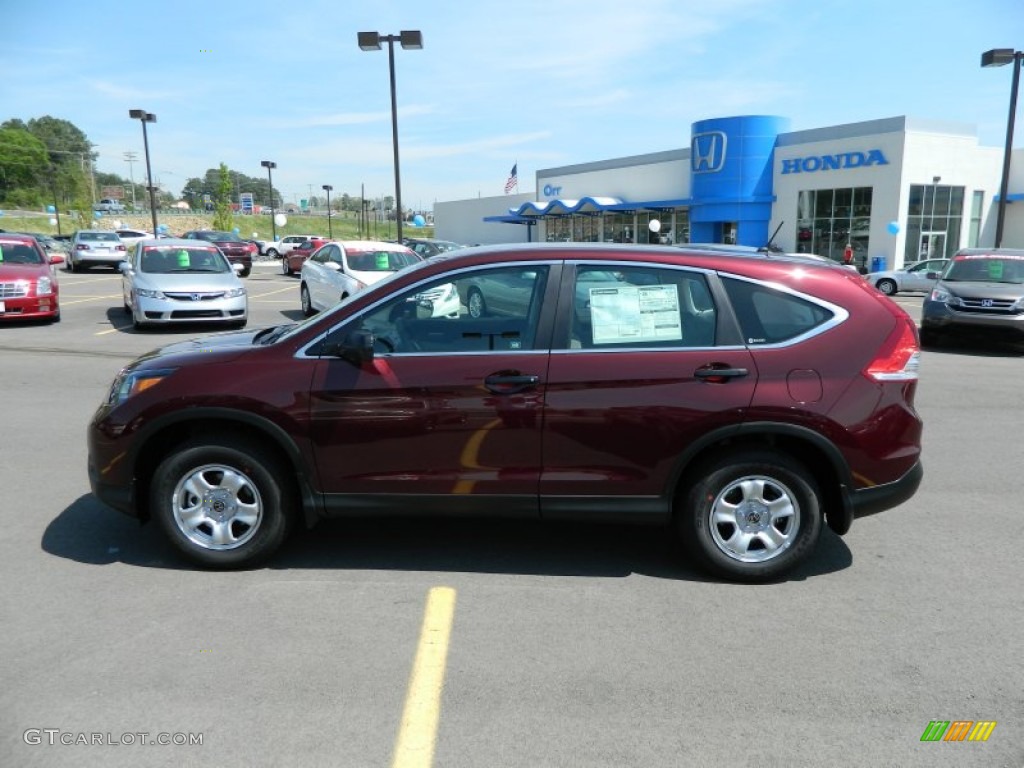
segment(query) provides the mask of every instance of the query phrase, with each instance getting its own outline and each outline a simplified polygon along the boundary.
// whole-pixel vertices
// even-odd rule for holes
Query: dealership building
[[[539,170],[531,193],[435,203],[435,236],[464,243],[557,242],[731,243],[759,247],[771,242],[786,251],[814,253],[839,260],[849,244],[858,262],[871,269],[893,268],[926,257],[949,256],[961,247],[991,246],[995,239],[1004,148],[980,146],[973,125],[898,117],[792,132],[787,119],[775,116],[736,116],[693,122],[687,148]],[[1004,218],[1002,246],[1024,248],[1024,149],[1013,152]]]

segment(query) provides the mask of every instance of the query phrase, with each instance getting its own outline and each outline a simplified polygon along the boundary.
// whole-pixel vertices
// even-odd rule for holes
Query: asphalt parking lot
[[[858,521],[843,539],[826,530],[816,555],[792,580],[760,587],[710,581],[691,567],[662,529],[467,521],[337,521],[297,534],[267,568],[231,574],[197,571],[178,558],[154,526],[143,527],[92,498],[86,474],[85,427],[121,365],[156,346],[216,329],[134,330],[122,309],[119,274],[60,274],[62,321],[54,325],[0,325],[1,485],[5,525],[0,536],[0,654],[0,766],[523,766],[672,766],[1024,766],[1024,673],[1018,650],[1024,635],[1024,603],[1019,586],[1021,514],[1013,478],[1022,460],[1021,349],[951,345],[924,351],[916,403],[925,421],[925,480],[916,497],[897,509]],[[299,320],[298,280],[266,264],[249,276],[250,327]],[[932,721],[995,721],[987,742],[923,742],[921,736]],[[922,297],[897,296],[917,318]]]

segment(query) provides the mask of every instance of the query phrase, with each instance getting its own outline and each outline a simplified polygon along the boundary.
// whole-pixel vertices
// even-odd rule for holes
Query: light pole
[[[982,54],[981,61],[981,67],[993,67],[1013,63],[1012,85],[1001,181],[999,198],[995,239],[995,248],[1001,247],[1007,200],[1012,146],[1021,63],[1024,58],[1024,52],[1015,50],[1011,48],[993,49]]]
[[[327,215],[329,230],[329,238],[333,239],[331,220],[330,193],[333,189],[332,185],[325,184],[321,188],[326,192],[327,200]]]
[[[155,197],[151,171],[150,156],[148,146],[148,137],[146,124],[151,122],[155,123],[157,119],[156,115],[140,109],[133,109],[129,111],[130,118],[140,120],[142,124],[147,173],[147,183],[149,191],[153,232],[153,236],[157,237],[157,219]]]
[[[365,51],[381,50],[381,40],[388,43],[393,142],[396,206],[397,242],[402,243],[402,213],[399,156],[394,58],[393,51],[393,42],[399,42],[402,48],[415,50],[422,49],[422,32],[418,30],[402,30],[399,35],[382,35],[377,32],[359,32],[357,36],[359,48]]]
[[[276,216],[274,206],[274,198],[271,169],[276,168],[276,163],[268,160],[261,161],[261,166],[266,168],[268,173],[268,181],[271,212],[272,232],[272,241],[277,242],[276,231],[276,224],[275,220]]]

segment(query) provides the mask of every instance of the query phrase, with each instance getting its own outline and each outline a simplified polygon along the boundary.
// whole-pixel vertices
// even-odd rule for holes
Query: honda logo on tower
[[[719,172],[725,164],[727,138],[725,133],[720,131],[712,131],[693,135],[691,141],[691,169],[693,173]]]

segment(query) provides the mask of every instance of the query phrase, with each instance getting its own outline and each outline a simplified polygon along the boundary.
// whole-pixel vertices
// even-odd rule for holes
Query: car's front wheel
[[[265,254],[273,259],[279,257],[279,252],[274,248],[267,249]]]
[[[306,284],[302,284],[300,288],[300,301],[303,314],[307,317],[311,317],[317,311],[312,307],[311,299],[308,288]]]
[[[293,271],[290,262],[287,258],[282,258],[282,274],[289,276],[293,274]]]
[[[481,291],[476,288],[471,288],[467,298],[467,311],[471,318],[478,319],[485,316],[487,312],[486,303]]]
[[[675,520],[684,545],[699,564],[716,575],[740,582],[761,582],[781,577],[802,562],[814,548],[820,536],[822,525],[821,496],[814,478],[802,464],[784,454],[762,451],[748,451],[734,456],[724,456],[700,468],[695,474],[698,479],[682,492],[676,511]]]
[[[294,514],[292,493],[279,466],[280,462],[257,445],[228,436],[206,440],[197,438],[174,449],[157,467],[150,500],[153,513],[174,545],[189,558],[205,566],[217,568],[251,567],[269,557],[285,540]]]
[[[887,278],[885,278],[878,281],[876,284],[877,289],[884,294],[890,296],[897,293],[898,287],[894,280]]]

